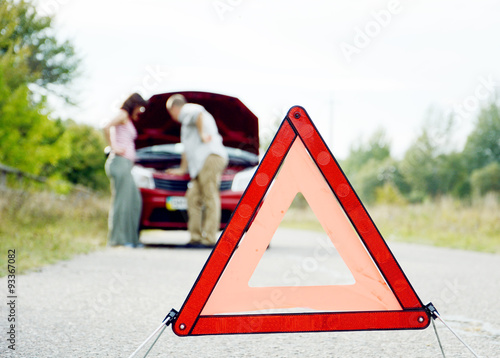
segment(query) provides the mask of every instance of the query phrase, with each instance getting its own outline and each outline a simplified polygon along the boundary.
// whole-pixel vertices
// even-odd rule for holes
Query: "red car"
[[[185,193],[190,179],[188,174],[182,177],[165,173],[166,169],[179,166],[183,149],[180,143],[180,125],[171,119],[165,108],[166,100],[175,93],[166,93],[153,96],[149,101],[146,110],[136,124],[138,135],[136,140],[137,160],[132,172],[134,179],[140,190],[143,203],[140,229],[164,229],[183,230],[187,229],[187,217]],[[183,94],[189,102],[203,105],[214,117],[229,156],[229,163],[222,176],[220,188],[221,206],[221,220],[220,229],[224,228],[254,173],[259,160],[258,155],[259,142],[258,131],[258,119],[241,101],[236,98],[214,93],[200,92],[174,92]]]

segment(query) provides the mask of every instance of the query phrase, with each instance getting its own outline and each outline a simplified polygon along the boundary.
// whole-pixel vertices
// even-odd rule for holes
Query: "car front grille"
[[[187,212],[184,210],[170,211],[164,208],[155,208],[149,218],[149,221],[153,223],[187,223],[188,219]],[[223,209],[221,212],[221,224],[227,224],[232,214],[232,210]]]
[[[187,189],[188,181],[182,180],[167,180],[158,178],[154,178],[155,188],[170,191],[174,191],[185,192]]]
[[[155,177],[154,179],[155,187],[158,189],[169,191],[183,192],[187,191],[189,181],[183,180],[168,180]],[[232,185],[232,180],[228,180],[226,181],[221,181],[220,187],[220,191],[230,190]]]

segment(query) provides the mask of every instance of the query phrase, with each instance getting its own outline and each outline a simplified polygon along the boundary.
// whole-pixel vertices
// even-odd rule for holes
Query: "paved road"
[[[128,357],[158,325],[171,308],[180,308],[209,254],[210,250],[152,246],[142,249],[110,248],[44,268],[39,271],[17,277],[18,296],[16,304],[16,353],[12,354],[7,348],[7,305],[6,278],[0,279],[0,291],[5,302],[1,304],[0,331],[0,357]],[[478,253],[389,242],[391,249],[423,302],[432,301],[449,324],[483,357],[500,357],[500,255]],[[441,357],[434,330],[430,327],[424,330],[410,331],[348,332],[188,337],[177,337],[168,327],[148,357]],[[308,284],[346,283],[351,278],[340,260],[317,260],[317,266],[304,258],[311,256],[325,235],[316,233],[279,229],[252,278],[257,286],[261,281],[276,285],[287,269],[301,270]],[[447,357],[468,357],[472,356],[440,322],[436,323]],[[142,240],[152,244],[166,242],[182,244],[187,241],[186,233],[150,232],[143,235]]]

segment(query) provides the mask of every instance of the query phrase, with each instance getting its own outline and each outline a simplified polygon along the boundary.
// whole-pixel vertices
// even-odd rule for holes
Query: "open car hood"
[[[184,95],[188,102],[202,105],[214,117],[225,146],[240,149],[258,155],[259,146],[258,125],[258,118],[237,98],[214,93],[189,91],[191,92],[174,92],[155,95],[149,99],[146,110],[135,124],[138,134],[136,141],[136,149],[161,144],[180,143],[180,124],[173,120],[166,110],[165,105],[168,98],[172,95],[178,93]]]

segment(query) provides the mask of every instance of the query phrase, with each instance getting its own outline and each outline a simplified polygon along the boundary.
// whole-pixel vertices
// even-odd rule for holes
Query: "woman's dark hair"
[[[121,108],[128,112],[129,115],[132,115],[134,109],[139,106],[146,106],[147,102],[142,98],[142,96],[137,93],[134,93],[128,97],[123,104]]]

